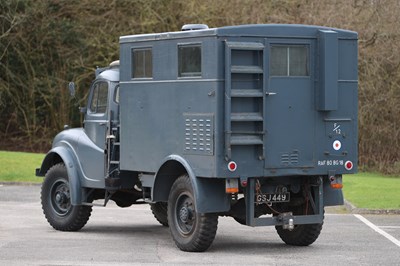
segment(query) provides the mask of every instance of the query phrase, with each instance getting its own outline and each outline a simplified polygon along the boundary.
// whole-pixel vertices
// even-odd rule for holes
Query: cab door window
[[[120,100],[119,87],[119,85],[117,85],[115,89],[114,96],[114,102],[118,104],[119,104]]]
[[[99,82],[94,85],[92,95],[89,111],[92,113],[100,114],[105,113],[107,109],[108,91],[108,86],[107,82]]]

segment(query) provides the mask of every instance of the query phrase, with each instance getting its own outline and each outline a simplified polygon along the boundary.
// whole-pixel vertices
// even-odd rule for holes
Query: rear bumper
[[[287,226],[291,223],[295,225],[304,224],[319,224],[323,223],[324,217],[323,190],[323,182],[322,178],[319,178],[319,185],[315,189],[317,190],[315,194],[318,195],[315,199],[315,214],[311,215],[300,215],[296,216],[291,213],[282,213],[278,215],[270,217],[265,217],[255,218],[255,179],[249,179],[248,181],[246,195],[246,224],[249,226]]]

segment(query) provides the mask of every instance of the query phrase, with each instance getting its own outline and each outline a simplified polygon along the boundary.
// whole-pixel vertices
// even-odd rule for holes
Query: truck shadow
[[[315,252],[315,246],[311,245],[312,246],[305,247],[293,246],[287,245],[281,241],[273,240],[267,238],[263,241],[251,239],[251,236],[245,239],[242,237],[228,237],[224,236],[219,238],[215,240],[209,251],[212,252],[222,252],[235,253],[242,252],[240,253],[262,254],[266,252],[271,255],[274,254],[292,254],[298,252],[300,253],[309,250]]]
[[[269,255],[274,254],[279,255],[299,253],[300,254],[308,250],[314,252],[320,249],[318,243],[312,245],[307,247],[290,246],[285,244],[279,239],[270,239],[266,234],[264,242],[257,236],[248,235],[245,237],[238,235],[233,236],[223,235],[218,235],[218,232],[216,238],[211,246],[207,251],[213,253],[225,253],[234,254],[241,253],[262,254],[268,251]],[[118,238],[122,236],[132,238],[132,241],[136,241],[153,239],[155,241],[162,240],[164,243],[169,242],[170,246],[164,248],[175,250],[176,252],[180,252],[174,244],[169,232],[169,228],[156,224],[135,224],[134,222],[130,224],[98,225],[88,225],[83,229],[80,232],[84,234],[96,235],[108,237]]]
[[[122,235],[127,236],[131,235],[137,237],[161,237],[159,236],[165,237],[169,237],[169,231],[168,227],[163,226],[155,224],[137,224],[131,223],[133,224],[127,224],[97,225],[86,225],[80,232],[87,234],[110,235]]]

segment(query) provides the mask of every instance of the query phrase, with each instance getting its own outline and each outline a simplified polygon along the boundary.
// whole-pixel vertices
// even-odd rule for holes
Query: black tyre
[[[183,251],[200,252],[207,250],[211,245],[216,235],[218,220],[218,215],[214,214],[201,214],[196,212],[196,204],[192,186],[188,175],[183,175],[176,180],[171,189],[168,202],[168,221],[171,234],[177,246]]]
[[[168,227],[168,204],[165,202],[156,202],[158,203],[151,204],[150,207],[154,216],[158,222],[164,226]]]
[[[277,226],[275,227],[279,236],[285,243],[289,245],[300,246],[307,246],[315,242],[318,237],[319,236],[322,229],[323,223],[319,224],[312,224],[296,225],[294,229],[291,231],[283,229],[282,226]]]
[[[42,208],[45,216],[50,225],[57,230],[64,231],[76,231],[82,228],[87,222],[91,214],[92,208],[91,206],[75,206],[71,204],[69,185],[69,180],[66,167],[61,163],[56,165],[55,165],[49,169],[42,184],[41,197]]]

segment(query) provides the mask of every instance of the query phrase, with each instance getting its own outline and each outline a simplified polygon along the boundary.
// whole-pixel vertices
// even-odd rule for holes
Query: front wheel
[[[54,229],[62,231],[76,231],[82,228],[87,222],[91,214],[92,208],[91,206],[75,206],[71,204],[71,198],[69,186],[69,180],[66,167],[63,163],[55,165],[49,169],[42,184],[41,197],[41,202],[43,211],[46,218],[49,223]]]
[[[171,234],[177,246],[183,251],[200,252],[207,250],[211,245],[216,235],[218,220],[218,215],[214,214],[201,214],[197,212],[195,199],[192,185],[188,175],[181,175],[174,183],[171,189],[168,201],[168,222]]]

